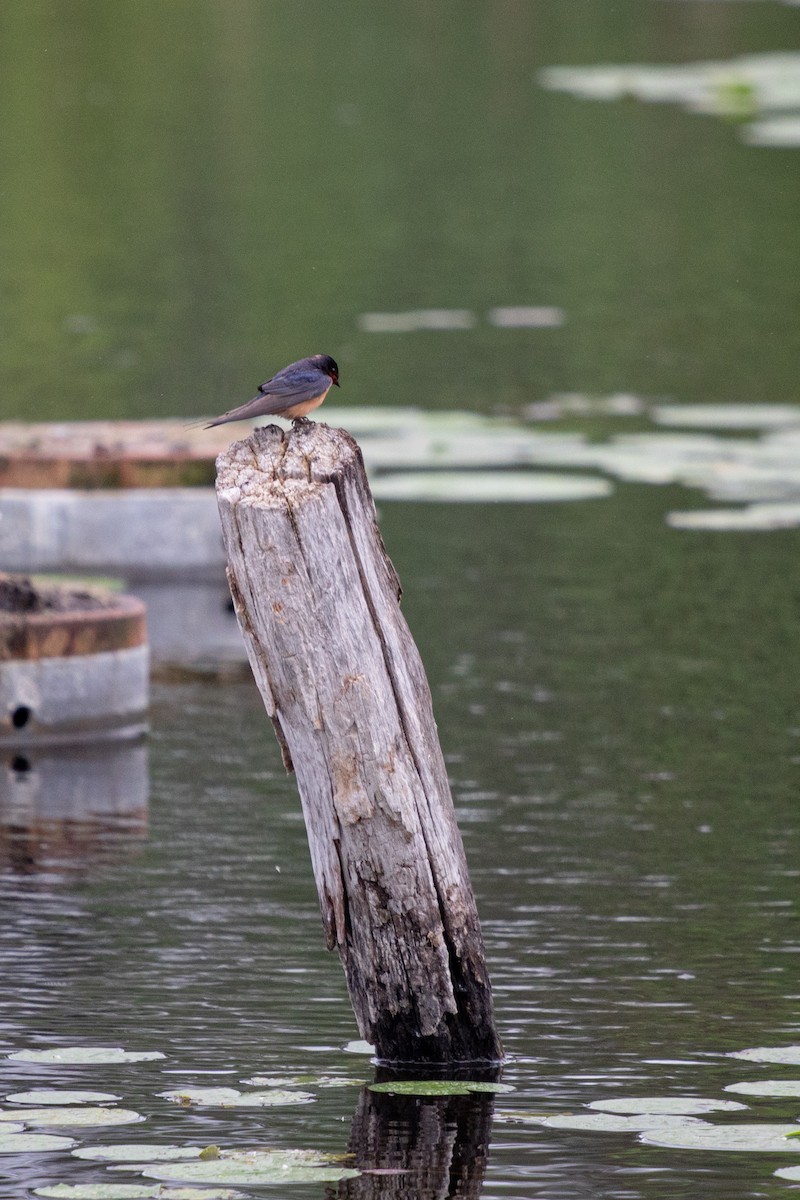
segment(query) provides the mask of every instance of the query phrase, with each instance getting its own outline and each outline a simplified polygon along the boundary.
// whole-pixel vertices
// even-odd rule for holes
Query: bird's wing
[[[274,398],[279,409],[316,397],[331,384],[331,379],[316,367],[303,368],[287,367],[259,386],[259,396]]]
[[[249,401],[215,419],[210,425],[226,423],[233,420],[247,419],[265,415],[278,415],[295,405],[314,399],[327,391],[331,384],[332,380],[316,368],[302,369],[286,368],[260,385],[258,394]]]

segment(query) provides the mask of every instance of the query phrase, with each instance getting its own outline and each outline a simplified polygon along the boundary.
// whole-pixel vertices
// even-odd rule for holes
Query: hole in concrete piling
[[[11,760],[11,770],[18,774],[24,774],[30,771],[31,767],[31,760],[22,755],[15,755]]]
[[[21,729],[25,727],[31,719],[32,711],[27,705],[19,705],[13,711],[11,715],[11,720],[12,724],[15,729]]]

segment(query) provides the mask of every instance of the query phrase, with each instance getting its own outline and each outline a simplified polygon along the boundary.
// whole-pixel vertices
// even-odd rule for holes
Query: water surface
[[[796,798],[800,726],[793,670],[798,648],[788,563],[797,533],[724,535],[670,531],[662,520],[678,491],[624,485],[610,499],[559,505],[383,505],[381,527],[405,584],[404,607],[426,662],[487,944],[500,1028],[510,1058],[502,1077],[517,1088],[499,1107],[557,1113],[609,1095],[721,1095],[724,1084],[780,1071],[724,1058],[732,1049],[797,1041]],[[65,1069],[68,1083],[117,1091],[149,1120],[106,1138],[345,1148],[358,1092],[322,1090],[315,1105],[244,1113],[210,1109],[182,1114],[178,1137],[174,1109],[154,1094],[171,1086],[236,1082],[253,1074],[316,1070],[373,1078],[369,1061],[342,1050],[357,1034],[338,963],[325,952],[302,819],[253,683],[227,675],[156,683],[149,743],[149,829],[121,813],[101,821],[79,862],[49,858],[46,844],[25,868],[7,861],[2,874],[2,1046],[105,1044],[165,1051],[167,1062],[124,1068]],[[603,1196],[753,1195],[769,1183],[769,1156],[711,1156],[638,1146],[634,1136],[543,1131],[497,1122],[482,1195]],[[52,1068],[6,1064],[3,1091],[53,1082]],[[795,1119],[796,1102],[754,1101],[748,1118]],[[40,1182],[53,1181],[42,1155],[33,1169]]]

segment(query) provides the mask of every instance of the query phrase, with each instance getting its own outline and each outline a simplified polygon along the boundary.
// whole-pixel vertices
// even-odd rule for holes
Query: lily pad
[[[626,1097],[594,1101],[587,1105],[590,1109],[602,1112],[620,1114],[645,1114],[696,1115],[719,1111],[733,1111],[746,1109],[746,1105],[732,1101],[694,1097],[678,1096],[663,1096],[659,1097]]]
[[[775,147],[800,147],[800,116],[794,115],[786,115],[771,118],[767,120],[754,122],[743,131],[743,138],[749,145]]]
[[[753,145],[798,145],[800,118],[793,112],[800,104],[800,55],[783,52],[765,52],[734,57],[727,60],[688,62],[676,64],[609,64],[549,67],[539,74],[543,87],[595,100],[634,98],[646,103],[671,102],[680,104],[690,111],[711,114],[743,124],[743,137]],[[747,123],[757,116],[767,115],[789,109],[783,119],[787,128],[780,127],[781,117],[759,121],[755,127]],[[779,129],[769,128],[777,123]]]
[[[236,1190],[225,1188],[218,1189],[198,1188],[188,1187],[184,1188],[171,1188],[167,1190],[161,1188],[155,1192],[156,1200],[247,1200],[246,1195]]]
[[[72,1151],[73,1155],[78,1158],[101,1161],[122,1162],[149,1162],[199,1158],[205,1148],[198,1146],[180,1146],[143,1143],[137,1144],[130,1143],[105,1146],[85,1146]]]
[[[758,1062],[781,1063],[792,1065],[800,1065],[800,1045],[791,1045],[783,1047],[757,1047],[729,1053],[729,1057]]]
[[[371,1056],[375,1054],[375,1047],[364,1040],[360,1039],[355,1039],[346,1043],[342,1048],[344,1052],[354,1054]]]
[[[228,1105],[234,1102],[242,1094],[238,1089],[223,1087],[189,1087],[180,1089],[175,1089],[159,1093],[159,1097],[187,1106],[194,1104],[205,1105]]]
[[[149,1200],[157,1194],[156,1189],[147,1185],[127,1184],[83,1184],[73,1185],[63,1183],[34,1189],[34,1195],[55,1200]]]
[[[372,490],[377,500],[453,501],[458,502],[544,502],[578,500],[605,497],[611,494],[613,487],[609,481],[598,477],[537,472],[512,471],[416,471],[378,476],[371,481]]]
[[[68,1149],[76,1144],[74,1139],[69,1137],[54,1135],[23,1133],[14,1133],[6,1134],[4,1127],[0,1134],[0,1154],[13,1153],[33,1153],[43,1151],[51,1151]]]
[[[121,1097],[108,1093],[89,1091],[46,1090],[42,1089],[11,1094],[6,1097],[7,1101],[24,1105],[46,1106],[88,1104],[98,1104],[119,1101]]]
[[[159,1185],[113,1184],[58,1184],[34,1189],[35,1195],[53,1200],[156,1200],[160,1198],[172,1200],[238,1200],[244,1194],[228,1189],[204,1189],[187,1188],[171,1189],[167,1192]]]
[[[271,1183],[285,1184],[299,1182],[320,1183],[332,1183],[357,1176],[362,1173],[356,1169],[332,1165],[322,1166],[289,1166],[285,1167],[238,1163],[217,1162],[187,1164],[181,1173],[177,1164],[166,1164],[163,1168],[146,1170],[142,1173],[160,1179],[191,1179],[197,1182],[210,1183],[231,1183],[252,1186]]]
[[[742,508],[722,508],[718,509],[675,511],[667,514],[667,523],[671,528],[713,531],[765,531],[800,527],[800,503],[773,503],[765,502],[750,504]]]
[[[29,1109],[24,1112],[25,1124],[53,1126],[57,1125],[74,1126],[118,1125],[145,1120],[141,1115],[131,1110],[111,1108],[91,1107],[71,1107],[61,1107]],[[21,1114],[16,1112],[1,1111],[0,1122],[10,1119],[18,1119]]]
[[[422,1096],[461,1095],[473,1093],[502,1093],[514,1091],[512,1085],[477,1081],[432,1079],[434,1080],[403,1080],[367,1085],[371,1092]]]
[[[173,1179],[196,1183],[257,1185],[275,1182],[335,1182],[361,1174],[354,1168],[346,1167],[333,1160],[334,1156],[327,1156],[311,1150],[268,1150],[264,1151],[222,1151],[219,1157],[211,1160],[179,1163],[149,1164],[141,1169],[143,1175],[168,1181]]]
[[[360,328],[366,333],[405,333],[423,330],[462,330],[472,328],[475,323],[475,314],[469,310],[459,309],[420,309],[402,312],[367,312],[360,314],[358,321]]]
[[[525,1124],[535,1124],[548,1128],[592,1132],[636,1132],[656,1128],[701,1124],[698,1118],[680,1115],[651,1113],[647,1114],[623,1115],[602,1112],[546,1115],[509,1112],[502,1115],[506,1118],[515,1120]]]
[[[795,1098],[800,1097],[800,1080],[755,1080],[727,1085],[724,1090],[733,1093],[756,1096],[790,1097]]]
[[[34,1195],[55,1200],[150,1200],[157,1195],[157,1189],[148,1185],[126,1184],[83,1184],[73,1185],[63,1183],[34,1189]]]
[[[767,429],[800,423],[800,406],[792,405],[746,404],[684,404],[678,405],[657,405],[653,411],[653,420],[661,426],[712,429]]]
[[[563,310],[550,306],[501,306],[489,310],[486,315],[488,323],[500,328],[551,328],[561,326],[564,322],[565,316]]]
[[[793,1140],[789,1135],[800,1131],[798,1124],[752,1123],[717,1125],[700,1122],[696,1124],[670,1127],[661,1126],[644,1131],[639,1139],[646,1144],[673,1148],[743,1152],[779,1152],[800,1153],[800,1140]]]
[[[192,1105],[230,1107],[258,1107],[285,1106],[312,1102],[316,1099],[312,1093],[282,1089],[243,1093],[231,1088],[188,1088],[160,1093],[161,1097],[186,1106]]]
[[[164,1054],[158,1051],[127,1051],[121,1048],[95,1047],[65,1047],[46,1050],[23,1050],[12,1053],[7,1057],[11,1060],[42,1063],[65,1064],[103,1064],[144,1061],[166,1058]]]
[[[282,1089],[271,1089],[264,1091],[258,1091],[250,1093],[242,1093],[230,1107],[263,1107],[296,1105],[314,1102],[317,1098],[310,1092]]]
[[[242,1083],[262,1088],[277,1088],[281,1089],[302,1086],[315,1086],[323,1088],[333,1088],[355,1086],[362,1086],[367,1081],[348,1077],[319,1074],[297,1074],[299,1075],[281,1077],[273,1076],[255,1076],[243,1079]]]

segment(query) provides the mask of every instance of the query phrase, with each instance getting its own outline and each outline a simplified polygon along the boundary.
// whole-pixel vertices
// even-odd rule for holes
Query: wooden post
[[[217,459],[217,496],[228,559],[228,580],[254,674],[288,767],[296,772],[328,947],[339,951],[359,1029],[383,1061],[438,1063],[499,1060],[503,1051],[493,1023],[491,993],[478,918],[421,660],[399,606],[400,586],[381,539],[359,447],[347,432],[309,421],[286,433],[274,425],[256,430],[245,440],[234,444]]]

